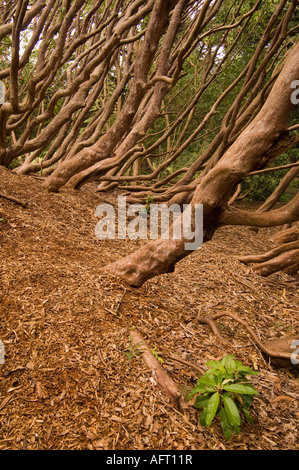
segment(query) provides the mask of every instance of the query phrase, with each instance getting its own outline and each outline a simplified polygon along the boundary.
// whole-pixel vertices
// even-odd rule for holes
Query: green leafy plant
[[[134,344],[134,343],[131,337],[130,340],[130,344],[128,348],[124,351],[125,356],[130,360],[132,360],[138,356],[142,353],[142,350],[138,348],[140,348],[141,344]]]
[[[249,423],[253,422],[249,409],[254,397],[258,392],[249,381],[246,376],[258,374],[258,372],[254,371],[248,367],[243,365],[241,361],[234,360],[234,356],[228,355],[220,361],[208,361],[205,365],[210,368],[198,379],[197,384],[191,391],[187,397],[188,400],[195,395],[197,395],[194,405],[197,408],[203,408],[200,418],[200,424],[203,426],[210,426],[215,416],[220,418],[222,430],[227,440],[231,439],[233,432],[239,434],[243,416]]]

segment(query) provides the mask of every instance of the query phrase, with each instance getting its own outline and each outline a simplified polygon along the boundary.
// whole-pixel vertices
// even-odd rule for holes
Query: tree
[[[224,155],[206,175],[196,189],[190,205],[194,208],[195,204],[202,204],[204,216],[204,241],[209,240],[217,228],[222,225],[253,225],[262,227],[279,225],[299,220],[299,193],[287,204],[282,208],[268,212],[262,217],[257,213],[252,213],[245,211],[230,210],[225,207],[231,194],[231,188],[236,186],[247,175],[256,168],[260,166],[262,160],[266,164],[267,158],[279,137],[286,132],[294,104],[291,99],[292,90],[291,86],[299,73],[299,39],[288,55],[281,71],[266,101],[257,115],[228,149]],[[124,279],[131,285],[140,286],[147,280],[156,275],[172,271],[175,263],[189,254],[185,249],[186,239],[154,240],[134,253],[115,263],[105,268],[110,272]]]
[[[205,241],[223,224],[277,225],[298,219],[297,196],[281,209],[272,209],[287,187],[295,181],[298,166],[297,155],[282,166],[290,171],[281,181],[259,214],[236,211],[231,204],[241,189],[241,183],[254,175],[281,170],[282,164],[275,165],[276,158],[296,148],[299,143],[296,102],[298,71],[291,68],[290,61],[296,60],[298,25],[297,1],[283,0],[279,2],[238,0],[231,2],[208,0],[100,0],[93,2],[86,0],[49,0],[19,0],[0,3],[0,39],[0,78],[6,86],[5,102],[0,105],[0,162],[18,174],[37,173],[44,179],[43,186],[50,191],[59,191],[62,187],[79,188],[93,179],[98,182],[98,191],[107,191],[117,188],[129,194],[128,202],[144,202],[150,199],[155,202],[204,204]],[[177,241],[171,240],[168,247],[161,240],[147,246],[155,259],[158,250],[162,250],[161,263],[149,262],[132,280],[118,264],[110,268],[131,282],[139,284],[152,275],[171,270],[176,262],[186,254]],[[289,67],[292,81],[282,78]],[[289,89],[277,92],[279,83]],[[264,128],[251,127],[262,121]]]

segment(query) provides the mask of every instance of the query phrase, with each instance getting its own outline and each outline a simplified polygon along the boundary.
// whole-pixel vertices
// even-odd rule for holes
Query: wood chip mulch
[[[88,184],[79,191],[62,190],[58,195],[45,192],[39,180],[29,176],[17,176],[0,167],[0,191],[27,203],[26,208],[0,197],[0,321],[0,338],[5,348],[5,363],[0,366],[0,450],[102,450],[275,450],[298,449],[299,393],[298,370],[273,367],[271,360],[265,358],[242,327],[226,317],[217,321],[221,334],[229,343],[220,342],[206,325],[199,323],[198,318],[224,310],[232,312],[248,322],[262,340],[299,333],[299,301],[298,294],[299,278],[281,273],[263,279],[236,260],[237,256],[264,252],[271,248],[271,235],[277,232],[278,228],[255,231],[248,228],[226,227],[217,232],[214,239],[179,263],[174,273],[149,280],[142,288],[134,289],[112,276],[100,274],[100,268],[134,250],[145,241],[107,240],[100,242],[95,236],[96,206],[103,202],[113,202],[115,195],[94,193]],[[239,435],[226,442],[217,419],[208,429],[200,426],[198,413],[190,402],[183,410],[173,407],[130,342],[130,328],[135,328],[164,362],[163,366],[185,395],[195,385],[199,372],[190,366],[173,360],[172,355],[204,368],[205,361],[231,354],[260,373],[251,380],[259,392],[252,407],[255,424],[244,424]]]

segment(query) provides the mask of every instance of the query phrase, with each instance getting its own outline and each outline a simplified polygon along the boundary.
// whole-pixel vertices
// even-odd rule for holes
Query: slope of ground
[[[298,376],[296,370],[277,369],[261,354],[244,329],[228,318],[220,321],[222,335],[229,341],[229,345],[218,340],[208,327],[198,322],[199,317],[227,310],[240,316],[256,331],[262,340],[298,333],[298,278],[279,273],[266,278],[260,278],[236,260],[234,256],[265,251],[270,247],[269,237],[279,229],[261,230],[257,233],[247,228],[224,228],[218,231],[213,240],[178,264],[174,273],[150,280],[141,289],[133,289],[117,279],[100,272],[100,268],[134,250],[142,241],[97,240],[95,233],[97,204],[114,199],[111,195],[93,193],[88,189],[49,194],[42,189],[39,180],[28,176],[19,177],[0,167],[0,191],[28,203],[26,208],[0,197],[0,315],[0,339],[5,345],[5,363],[0,366],[0,449],[90,449],[127,450],[274,449],[298,449]],[[185,411],[172,407],[141,358],[130,344],[129,331],[134,326],[164,361],[163,366],[184,393],[196,385],[197,370],[170,359],[170,355],[176,355],[196,365],[231,354],[259,372],[252,380],[259,393],[253,407],[254,425],[244,424],[239,435],[225,442],[218,420],[209,428],[201,428],[196,410],[190,404]]]

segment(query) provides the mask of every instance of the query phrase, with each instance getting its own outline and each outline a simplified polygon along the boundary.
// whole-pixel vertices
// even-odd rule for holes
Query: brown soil
[[[0,191],[26,202],[27,209],[0,197],[0,249],[1,257],[0,280],[0,337],[5,347],[5,363],[0,366],[0,449],[36,449],[177,450],[205,449],[262,450],[298,449],[298,374],[296,370],[277,369],[260,352],[241,325],[228,318],[219,319],[222,334],[231,344],[222,343],[207,326],[198,322],[198,317],[226,310],[238,315],[254,329],[262,340],[298,333],[298,277],[280,273],[262,279],[235,259],[237,255],[263,252],[271,248],[270,236],[279,229],[267,229],[256,232],[248,228],[224,228],[218,231],[213,240],[178,264],[175,273],[154,278],[139,289],[133,289],[117,279],[100,273],[100,268],[133,250],[143,242],[109,240],[100,242],[95,236],[95,208],[102,202],[113,201],[113,195],[96,194],[86,186],[80,191],[63,191],[58,194],[49,194],[43,190],[39,180],[28,176],[19,177],[0,167]],[[211,359],[220,359],[230,353],[260,373],[251,380],[259,392],[251,410],[256,423],[243,425],[240,434],[227,442],[216,419],[208,429],[200,426],[197,412],[190,403],[185,411],[173,408],[129,340],[129,331],[134,326],[164,361],[163,367],[186,394],[196,383],[198,372],[193,368],[170,359],[169,355],[176,355],[198,366]]]

